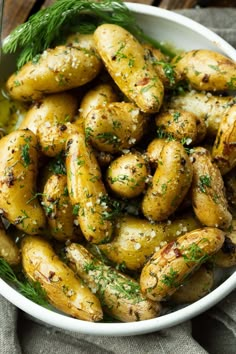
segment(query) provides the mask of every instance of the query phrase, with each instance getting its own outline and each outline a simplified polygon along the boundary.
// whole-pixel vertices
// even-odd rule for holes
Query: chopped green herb
[[[208,175],[201,175],[199,178],[199,182],[198,187],[199,187],[201,192],[204,193],[206,193],[206,188],[204,187],[211,187],[211,177]]]

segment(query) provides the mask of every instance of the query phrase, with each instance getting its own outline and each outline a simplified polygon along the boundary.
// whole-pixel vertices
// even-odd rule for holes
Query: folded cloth
[[[106,354],[110,353],[117,354],[127,354],[131,353],[140,354],[151,354],[155,353],[174,354],[201,354],[205,353],[216,354],[235,354],[236,350],[236,292],[233,292],[225,299],[213,308],[202,315],[197,317],[191,321],[186,322],[174,327],[154,333],[137,336],[121,337],[106,337],[106,333],[102,336],[94,336],[74,333],[42,325],[27,317],[19,310],[0,296],[0,354],[68,354],[87,353]],[[182,10],[178,12],[195,20],[211,28],[234,46],[236,47],[236,9],[222,9],[213,8],[209,9],[202,9]]]

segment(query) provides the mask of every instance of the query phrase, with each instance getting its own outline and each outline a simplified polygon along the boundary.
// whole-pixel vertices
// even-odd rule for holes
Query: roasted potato
[[[156,125],[159,130],[163,131],[163,133],[180,141],[184,142],[188,145],[193,144],[193,145],[200,142],[204,139],[207,130],[206,125],[203,119],[190,112],[182,110],[170,110],[156,115],[155,119]]]
[[[35,282],[39,282],[44,290],[50,303],[58,309],[76,318],[89,321],[98,321],[102,319],[103,314],[99,300],[79,278],[75,276],[74,272],[64,263],[59,258],[54,251],[50,243],[43,239],[36,236],[28,236],[23,239],[21,247],[22,249],[22,261],[24,272],[29,279]]]
[[[101,151],[112,153],[120,152],[123,149],[129,148],[136,144],[143,136],[147,122],[147,118],[134,104],[123,102],[114,102],[116,103],[111,103],[104,106],[103,105],[93,109],[88,113],[85,119],[85,131],[88,139],[95,148]]]
[[[226,192],[227,200],[231,206],[236,206],[236,167],[229,172],[229,173],[224,176],[224,181]]]
[[[211,290],[213,286],[214,281],[214,277],[213,270],[208,267],[204,263],[200,268],[187,278],[185,282],[176,290],[169,300],[177,304],[191,303],[196,301],[208,294]]]
[[[195,214],[202,224],[211,227],[228,228],[230,225],[232,220],[232,216],[228,209],[228,204],[225,196],[224,183],[220,172],[217,166],[213,162],[212,164],[210,153],[205,148],[197,147],[191,157],[192,157],[193,173],[193,180],[191,189],[192,197],[192,203]]]
[[[155,139],[151,141],[147,147],[146,152],[147,157],[151,165],[156,168],[158,164],[158,160],[160,159],[160,155],[163,148],[166,144],[166,139],[156,138]]]
[[[173,58],[172,63],[175,67],[175,71],[179,74],[179,76],[187,80],[191,85],[195,89],[201,91],[201,90],[212,91],[236,90],[236,63],[227,57],[219,53],[209,50],[203,49],[198,50],[192,50],[184,53]]]
[[[60,94],[49,95],[34,103],[25,116],[18,129],[28,129],[37,135],[38,128],[43,124],[46,130],[53,125],[58,124],[64,124],[68,122],[72,121],[76,113],[78,105],[77,100],[75,97],[68,93],[58,93]]]
[[[106,265],[92,256],[82,245],[73,243],[66,247],[67,258],[75,269],[77,274],[82,278],[89,288],[93,290],[99,298],[104,307],[104,310],[117,319],[121,321],[126,322],[145,320],[157,317],[160,313],[160,303],[148,300],[141,294],[138,282],[130,277],[119,272],[115,269]]]
[[[67,172],[67,182],[69,195],[82,232],[88,241],[95,243],[100,243],[110,239],[112,232],[112,222],[108,220],[109,210],[107,203],[108,196],[101,178],[101,172],[98,164],[92,149],[86,140],[84,135],[82,133],[78,134],[73,134],[67,142],[66,166]]]
[[[170,109],[175,109],[177,110],[182,109],[192,113],[204,120],[207,127],[207,135],[215,137],[217,134],[220,122],[221,122],[222,118],[230,108],[236,102],[234,97],[230,96],[226,97],[218,96],[214,96],[210,93],[201,93],[194,91],[192,91],[183,95],[176,96],[172,96],[170,100],[166,106]]]
[[[192,167],[188,156],[182,144],[176,141],[170,141],[165,144],[160,154],[158,166],[153,177],[151,186],[149,186],[144,196],[142,203],[142,210],[145,217],[153,221],[161,221],[166,219],[176,210],[183,200],[191,185],[192,179]]]
[[[30,130],[19,130],[11,133],[1,139],[0,144],[1,157],[0,164],[0,208],[5,218],[19,229],[29,234],[35,234],[40,233],[44,227],[46,222],[46,218],[42,208],[37,198],[36,181],[38,170],[38,159],[37,140],[35,135]]]
[[[7,261],[10,265],[16,265],[20,263],[20,259],[21,259],[20,255],[20,251],[19,249],[11,237],[6,232],[2,222],[0,218],[0,258],[2,258]]]
[[[95,78],[98,74],[102,66],[101,61],[96,53],[92,50],[85,50],[82,48],[67,46],[59,46],[52,49],[48,49],[44,51],[39,58],[38,62],[31,61],[27,63],[16,73],[12,75],[7,82],[7,89],[10,95],[13,99],[25,101],[39,100],[46,94],[61,92],[84,85]]]
[[[173,240],[187,232],[191,231],[201,226],[199,222],[192,216],[186,214],[181,218],[171,221],[155,224],[148,221],[147,220],[132,216],[124,216],[118,219],[115,224],[114,237],[110,243],[99,245],[99,249],[106,255],[106,257],[116,264],[122,265],[131,270],[138,271],[142,268],[149,257],[162,245]]]
[[[164,93],[164,88],[162,83],[149,60],[145,60],[145,51],[141,44],[126,30],[118,25],[110,24],[102,24],[94,31],[94,36],[96,47],[108,71],[115,82],[123,93],[140,108],[140,110],[146,113],[153,113],[158,112],[162,104]]]
[[[227,112],[222,119],[219,128],[212,151],[212,155],[213,159],[216,163],[219,168],[222,175],[223,175],[230,171],[234,167],[236,166],[236,105],[233,105]]]
[[[121,197],[128,198],[133,198],[138,196],[144,191],[145,187],[145,182],[148,176],[148,169],[147,164],[145,160],[140,153],[129,153],[121,156],[114,160],[109,166],[107,172],[107,181],[110,188],[114,193]]]
[[[103,83],[98,85],[94,87],[85,94],[80,104],[80,116],[84,117],[85,118],[90,111],[95,108],[99,106],[105,106],[109,103],[119,101],[118,96],[111,85],[106,83]]]
[[[225,234],[223,231],[216,228],[202,228],[190,232],[180,237],[175,241],[173,241],[162,248],[154,254],[144,267],[141,273],[140,280],[141,290],[147,298],[156,301],[160,301],[164,300],[175,292],[185,280],[187,276],[221,248],[224,242]]]
[[[42,204],[46,214],[47,218],[50,235],[60,241],[75,240],[78,236],[78,224],[76,228],[77,223],[73,214],[73,208],[71,204],[67,186],[67,175],[58,175],[54,174],[50,176],[45,185],[42,196]]]

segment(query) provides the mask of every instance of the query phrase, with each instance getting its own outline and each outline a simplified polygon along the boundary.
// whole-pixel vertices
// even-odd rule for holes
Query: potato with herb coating
[[[142,268],[147,260],[156,250],[161,245],[171,241],[175,239],[179,236],[185,233],[200,227],[201,225],[196,218],[191,215],[185,214],[180,218],[166,222],[154,224],[145,219],[141,219],[137,217],[126,215],[128,216],[123,216],[117,220],[115,224],[114,237],[110,243],[99,245],[99,249],[106,255],[106,257],[116,264],[123,265],[128,269],[138,271]]]
[[[201,142],[204,138],[206,134],[207,129],[205,123],[203,119],[198,117],[194,114],[190,112],[182,110],[169,110],[156,115],[155,120],[157,128],[162,132],[167,135],[187,144],[187,145],[194,144]]]
[[[194,89],[198,90],[215,91],[236,90],[236,63],[229,58],[217,52],[209,50],[203,49],[197,50],[192,50],[176,56],[172,61],[172,64],[175,65],[175,70],[182,78],[187,80],[191,85]]]
[[[94,37],[97,50],[111,76],[122,92],[144,112],[147,113],[154,113],[158,112],[162,104],[164,93],[164,88],[162,83],[149,60],[145,60],[145,52],[142,46],[133,36],[133,35],[123,28],[117,25],[111,24],[105,24],[98,26],[94,33]]]
[[[115,318],[121,321],[126,322],[138,321],[145,320],[157,317],[160,313],[160,303],[148,300],[141,294],[138,282],[130,277],[119,272],[116,269],[106,265],[92,256],[82,245],[73,243],[66,247],[67,258],[71,265],[78,275],[82,278],[89,288],[94,290],[103,304],[104,310]]]
[[[2,222],[0,218],[0,258],[2,258],[7,261],[10,265],[16,265],[20,263],[20,259],[21,259],[20,255],[20,251],[19,249],[11,237],[6,232]]]
[[[91,147],[85,138],[84,134],[81,133],[72,135],[67,142],[66,158],[67,180],[68,190],[72,205],[73,205],[81,230],[87,240],[93,243],[100,243],[110,239],[112,232],[112,222],[108,219],[109,209],[107,202],[108,196],[104,185],[101,178],[101,172],[95,156]]]
[[[195,302],[206,295],[210,292],[213,286],[214,280],[213,270],[209,268],[205,265],[202,265],[197,271],[190,275],[171,297],[170,300],[177,304],[182,304]]]
[[[158,160],[160,159],[160,155],[163,148],[166,144],[166,139],[164,138],[154,138],[149,144],[147,148],[146,153],[148,159],[151,165],[156,168],[158,164]]]
[[[99,73],[102,66],[101,61],[93,49],[84,51],[84,48],[76,48],[68,46],[58,46],[53,49],[46,49],[38,58],[38,62],[31,61],[27,63],[16,73],[12,75],[7,82],[7,89],[11,97],[16,100],[29,101],[41,99],[46,94],[61,92],[77,87],[81,86],[93,80]]]
[[[85,130],[87,138],[95,148],[101,151],[113,153],[119,152],[123,149],[127,149],[135,145],[143,136],[147,123],[147,117],[140,111],[138,107],[131,103],[121,102],[114,102],[116,103],[111,103],[104,106],[102,105],[91,110],[87,115],[85,119]]]
[[[42,204],[46,214],[50,233],[53,237],[59,241],[76,240],[78,231],[74,222],[76,217],[73,214],[73,208],[71,204],[67,186],[67,175],[60,175],[54,174],[49,177],[44,187],[42,198]]]
[[[225,96],[214,96],[208,92],[207,94],[193,91],[177,96],[172,96],[170,100],[167,105],[167,109],[175,109],[177,110],[182,109],[192,113],[196,115],[200,118],[204,120],[207,127],[207,135],[216,136],[218,131],[219,125],[223,117],[230,108],[230,107],[236,103],[235,97],[231,96],[223,97]]]
[[[99,300],[97,298],[82,281],[74,273],[66,264],[61,261],[54,251],[50,243],[42,238],[35,236],[28,236],[23,239],[21,246],[22,250],[22,261],[24,272],[29,279],[35,282],[39,282],[44,290],[50,303],[58,309],[76,318],[89,321],[98,321],[102,319],[103,314]]]
[[[158,166],[153,177],[151,186],[147,190],[142,202],[142,210],[145,217],[153,221],[161,221],[166,219],[176,210],[183,200],[191,185],[192,179],[192,167],[188,156],[182,144],[176,141],[169,141],[171,142],[166,142],[161,151]]]
[[[95,108],[99,106],[105,106],[109,103],[118,101],[118,96],[111,85],[107,83],[103,83],[94,87],[85,94],[80,104],[80,116],[84,117],[85,118],[90,111]]]
[[[192,203],[195,214],[202,224],[211,227],[217,227],[225,229],[229,227],[232,220],[232,216],[229,211],[224,189],[224,183],[220,172],[217,166],[213,162],[212,164],[210,153],[203,147],[194,148],[194,152],[191,156],[193,169],[193,181],[191,189],[192,197]]]
[[[11,133],[4,137],[0,141],[0,149],[2,156],[0,163],[0,169],[1,173],[0,178],[0,208],[2,211],[5,218],[19,229],[29,234],[37,234],[44,228],[46,221],[44,212],[38,201],[36,191],[36,179],[38,171],[38,153],[36,136],[30,130],[19,130]]]
[[[213,161],[216,163],[219,168],[222,175],[224,175],[228,172],[234,167],[236,166],[236,105],[233,105],[227,112],[222,119],[219,128],[213,147],[212,152]]]
[[[121,156],[114,160],[109,166],[107,172],[107,181],[110,188],[114,193],[121,197],[128,198],[133,198],[138,196],[144,191],[145,187],[145,182],[148,176],[148,167],[146,162],[140,153],[129,153]]]
[[[166,298],[174,293],[184,281],[186,277],[204,262],[212,255],[216,253],[222,246],[225,238],[225,233],[217,228],[201,228],[187,233],[176,240],[168,244],[155,253],[146,264],[141,272],[140,283],[142,291],[148,299],[159,301],[165,300]]]

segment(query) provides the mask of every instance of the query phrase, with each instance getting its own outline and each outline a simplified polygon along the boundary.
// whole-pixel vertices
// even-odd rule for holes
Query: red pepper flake
[[[165,254],[169,253],[173,246],[174,246],[175,242],[176,241],[173,241],[171,242],[165,247],[161,253],[164,254]]]

